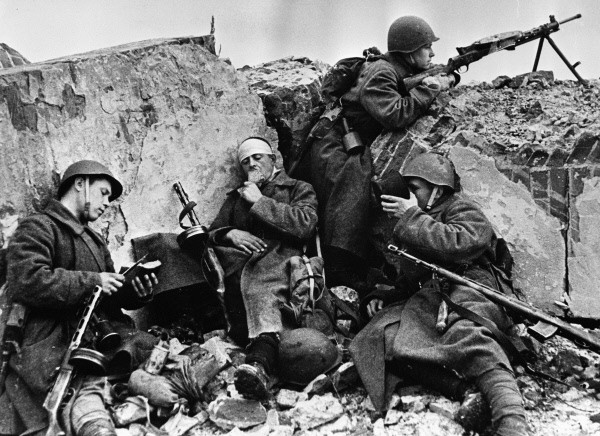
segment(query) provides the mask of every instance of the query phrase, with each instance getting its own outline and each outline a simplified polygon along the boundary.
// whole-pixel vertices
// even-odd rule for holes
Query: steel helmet
[[[319,375],[331,370],[341,362],[342,356],[336,345],[329,340],[326,335],[319,331],[311,328],[300,328],[293,330],[288,330],[281,333],[280,337],[278,366],[281,381],[299,385],[306,385]]]
[[[390,27],[388,33],[388,52],[393,52],[410,53],[439,39],[435,34],[427,22],[421,18],[416,16],[404,16],[395,20]]]
[[[451,160],[437,153],[421,153],[405,165],[405,167],[401,173],[404,178],[413,177],[418,177],[434,185],[450,187],[453,191],[457,191],[457,175],[453,164]]]
[[[101,176],[107,178],[111,184],[112,190],[109,200],[112,201],[119,197],[122,193],[123,189],[122,184],[116,179],[108,168],[99,162],[91,160],[81,160],[70,165],[65,171],[61,179],[58,191],[58,196],[61,197],[65,192],[69,186],[69,184],[75,177],[96,176]]]

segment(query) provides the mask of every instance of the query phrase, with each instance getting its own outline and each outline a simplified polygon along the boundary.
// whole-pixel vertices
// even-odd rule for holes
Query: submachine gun
[[[536,72],[544,41],[547,41],[582,85],[587,85],[587,81],[582,78],[575,69],[580,63],[571,64],[550,37],[550,34],[560,30],[560,25],[581,18],[581,13],[558,22],[552,14],[549,22],[527,31],[518,31],[506,32],[490,36],[477,41],[466,47],[457,47],[458,55],[449,59],[446,65],[437,66],[403,80],[406,89],[411,89],[419,85],[424,78],[441,74],[450,74],[465,67],[468,69],[469,64],[477,61],[488,55],[504,50],[513,50],[518,46],[539,39],[539,43],[532,72]]]
[[[225,273],[212,247],[207,244],[208,240],[208,231],[205,226],[201,225],[194,208],[198,204],[190,200],[181,183],[179,181],[174,183],[173,187],[183,207],[179,217],[179,222],[184,231],[178,235],[177,241],[181,249],[197,256],[201,264],[202,271],[205,278],[211,287],[216,291],[227,325],[228,330],[230,328],[230,324],[224,300],[225,284]],[[183,221],[186,216],[192,226],[186,226]]]
[[[43,406],[49,415],[49,426],[45,436],[64,436],[65,434],[60,425],[58,417],[60,409],[64,402],[75,373],[75,368],[72,360],[73,354],[77,353],[85,332],[93,316],[94,311],[97,306],[101,296],[102,288],[98,285],[94,290],[80,317],[76,330],[67,350],[64,355],[52,388],[46,397]]]
[[[387,247],[391,252],[412,262],[417,265],[426,269],[437,275],[445,277],[454,283],[469,287],[479,292],[495,303],[506,308],[510,312],[517,314],[531,321],[536,321],[536,325],[528,328],[529,333],[534,337],[542,341],[549,338],[552,334],[539,335],[540,331],[556,333],[599,354],[600,354],[600,337],[582,329],[576,327],[529,304],[508,296],[497,290],[443,268],[435,264],[426,262],[391,244]]]

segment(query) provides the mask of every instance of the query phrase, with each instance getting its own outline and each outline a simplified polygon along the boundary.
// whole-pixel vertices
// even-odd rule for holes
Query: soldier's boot
[[[494,431],[494,436],[526,436],[530,434],[528,428],[525,417],[525,411],[522,402],[522,398],[513,374],[505,369],[498,368],[489,371],[483,374],[476,379],[476,383],[479,389],[490,406],[492,424]]]
[[[268,398],[271,381],[270,375],[274,369],[278,358],[279,339],[277,333],[267,333],[260,335],[252,341],[248,347],[245,363],[239,366],[234,375],[234,384],[238,392],[243,396],[247,398],[262,400]]]

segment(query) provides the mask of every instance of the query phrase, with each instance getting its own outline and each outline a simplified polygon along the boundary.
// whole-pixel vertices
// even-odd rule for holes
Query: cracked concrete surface
[[[55,191],[60,173],[73,162],[82,159],[95,159],[107,165],[124,184],[124,193],[94,226],[105,236],[114,255],[117,265],[130,260],[130,238],[156,232],[179,232],[177,217],[181,208],[171,185],[178,180],[183,183],[191,199],[199,201],[198,214],[203,223],[211,222],[227,191],[235,186],[237,177],[233,154],[238,142],[247,136],[261,134],[265,129],[260,100],[234,68],[214,55],[214,40],[210,36],[146,41],[0,71],[0,141],[4,149],[0,159],[0,177],[1,209],[15,211],[0,218],[0,240],[7,241],[14,227],[5,223],[9,216],[22,216],[42,208]]]

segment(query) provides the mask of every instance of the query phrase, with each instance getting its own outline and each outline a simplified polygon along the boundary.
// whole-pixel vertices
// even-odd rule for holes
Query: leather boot
[[[238,392],[245,397],[262,400],[268,398],[271,382],[270,375],[278,362],[279,338],[276,333],[265,333],[260,335],[252,341],[248,347],[246,359],[244,364],[240,365],[234,374],[234,384]]]
[[[234,373],[234,384],[238,393],[239,393],[246,398],[253,399],[262,400],[267,398],[269,394],[269,388],[270,380],[262,364],[256,362],[241,364]]]

